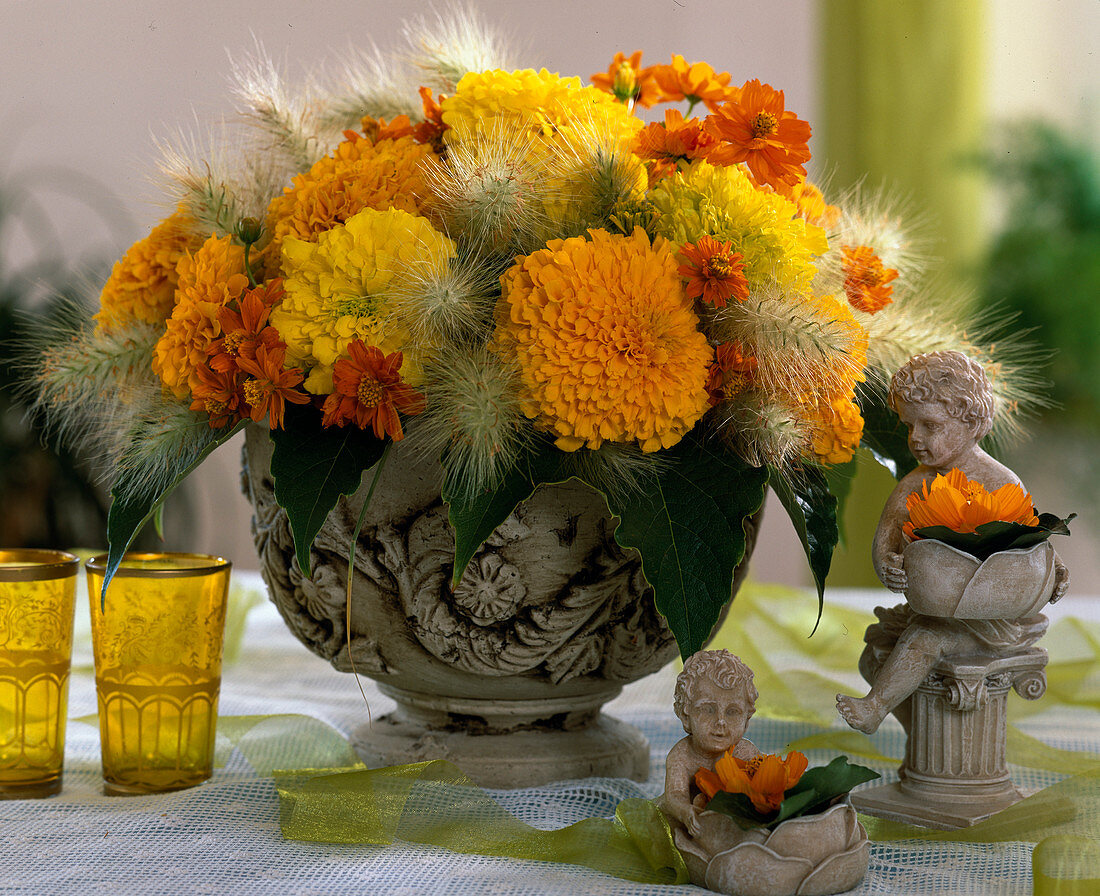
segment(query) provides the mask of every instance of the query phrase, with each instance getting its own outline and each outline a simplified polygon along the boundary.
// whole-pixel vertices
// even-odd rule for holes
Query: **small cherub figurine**
[[[925,483],[956,468],[991,491],[1008,483],[1022,485],[1016,474],[982,450],[979,443],[990,431],[994,415],[994,394],[983,367],[959,351],[941,351],[915,356],[894,375],[889,390],[888,403],[909,430],[908,445],[919,466],[902,478],[886,502],[872,544],[872,558],[876,574],[889,590],[904,594],[909,586],[901,558],[906,541],[902,528],[908,516],[905,500]],[[881,622],[868,628],[867,647],[860,663],[860,671],[872,686],[866,698],[837,695],[838,712],[851,727],[869,734],[875,731],[888,713],[894,712],[908,730],[907,700],[939,660],[946,655],[1021,646],[1023,627],[1011,619],[977,620],[922,616],[905,605],[889,610],[876,610]],[[1050,602],[1064,596],[1069,582],[1066,566],[1056,557],[1055,587]],[[895,641],[884,661],[878,658],[883,641]]]
[[[740,659],[726,650],[699,651],[687,659],[677,680],[674,697],[674,710],[687,735],[673,746],[666,760],[665,790],[659,805],[674,828],[681,826],[691,838],[700,835],[699,815],[707,799],[694,784],[695,775],[701,767],[713,771],[716,761],[729,749],[740,759],[751,759],[761,752],[743,735],[754,710],[758,693],[753,683],[753,673]]]

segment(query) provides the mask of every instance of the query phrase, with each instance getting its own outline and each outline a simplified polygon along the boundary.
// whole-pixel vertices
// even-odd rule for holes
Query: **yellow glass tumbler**
[[[61,789],[76,585],[80,559],[66,552],[39,550],[0,550],[0,799],[42,797],[58,793]]]
[[[135,794],[176,790],[199,784],[212,774],[224,631],[231,562],[207,555],[168,553],[127,553],[107,590],[105,604],[100,603],[107,556],[93,558],[87,562],[103,774],[107,794]]]

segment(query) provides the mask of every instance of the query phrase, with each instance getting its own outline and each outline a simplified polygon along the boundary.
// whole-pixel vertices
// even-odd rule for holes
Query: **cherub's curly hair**
[[[759,695],[753,681],[753,671],[737,657],[725,649],[700,651],[684,660],[684,667],[677,679],[674,696],[674,711],[686,730],[688,725],[687,712],[694,699],[697,685],[704,680],[711,680],[724,689],[743,688],[750,705],[749,717],[755,710],[755,703]]]
[[[936,351],[915,356],[895,373],[891,381],[888,396],[888,404],[896,413],[899,403],[918,404],[931,400],[941,402],[951,417],[958,419],[971,428],[979,440],[989,433],[992,427],[995,410],[993,390],[984,368],[960,351]]]

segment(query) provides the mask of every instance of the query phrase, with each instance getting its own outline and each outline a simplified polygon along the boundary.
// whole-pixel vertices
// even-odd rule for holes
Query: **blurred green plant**
[[[45,337],[58,338],[90,314],[89,310],[112,265],[106,249],[78,256],[67,249],[66,240],[56,224],[82,205],[85,218],[90,212],[100,232],[121,242],[120,235],[133,228],[120,204],[98,184],[69,169],[55,166],[37,166],[0,176],[0,546],[67,549],[104,547],[110,497],[96,470],[94,458],[82,457],[50,436],[44,415],[33,408],[34,392],[27,380],[35,351]],[[143,541],[150,547],[156,536],[150,532]]]
[[[1003,225],[992,241],[983,272],[982,300],[985,304],[1018,314],[1020,327],[1033,328],[1032,339],[1052,352],[1047,373],[1052,379],[1051,399],[1059,405],[1061,421],[1094,428],[1100,424],[1100,154],[1085,140],[1073,136],[1046,122],[1024,121],[1004,127],[985,163],[998,192],[1007,201]]]

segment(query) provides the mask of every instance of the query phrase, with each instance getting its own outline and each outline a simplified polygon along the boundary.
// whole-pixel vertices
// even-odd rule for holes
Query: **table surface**
[[[280,835],[278,799],[272,777],[257,773],[236,749],[208,782],[189,790],[149,796],[109,797],[102,793],[94,684],[86,619],[78,616],[63,792],[49,799],[0,801],[0,894],[142,894],[265,894],[498,894],[512,896],[586,893],[619,896],[644,893],[685,894],[705,892],[690,886],[644,886],[568,865],[458,855],[436,848],[348,846],[287,841]],[[242,650],[223,672],[221,715],[298,714],[320,720],[344,734],[394,706],[365,678],[359,685],[304,649],[284,627],[273,606],[265,601],[248,615]],[[645,783],[603,778],[493,794],[504,807],[535,827],[555,828],[595,815],[611,816],[619,799],[655,796],[662,790],[665,753],[683,734],[670,706],[676,670],[674,665],[630,686],[606,708],[609,714],[640,727],[651,742],[651,775]],[[857,894],[1030,894],[1030,845],[902,842],[872,843],[872,868]],[[1062,748],[1100,750],[1100,714],[1086,710],[1041,712],[1020,722],[1024,731]],[[747,735],[765,751],[782,751],[786,743],[820,728],[757,717]],[[825,605],[871,606],[893,602],[887,592],[834,592]],[[1047,615],[1100,618],[1095,601],[1068,597]],[[891,718],[878,735],[888,755],[900,755],[903,734]],[[1013,774],[1024,788],[1050,782]],[[259,585],[258,576],[243,574],[236,581],[250,587]]]

